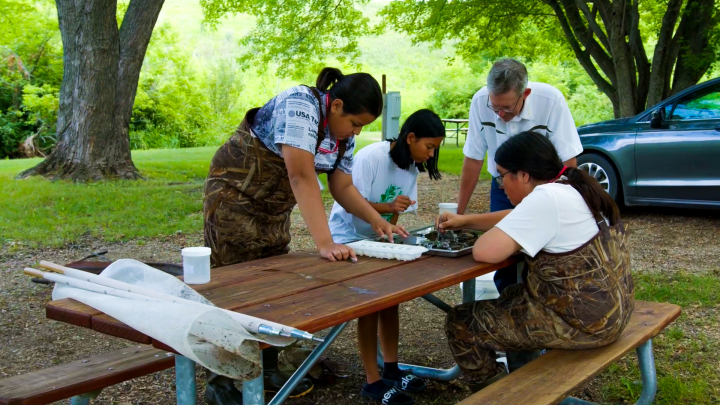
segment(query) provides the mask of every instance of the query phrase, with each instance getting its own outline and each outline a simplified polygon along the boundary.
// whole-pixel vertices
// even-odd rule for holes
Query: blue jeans
[[[514,208],[514,207],[508,198],[504,190],[500,188],[495,179],[493,178],[491,183],[490,200],[490,211],[493,212],[505,210]],[[509,286],[517,283],[517,266],[515,265],[497,270],[494,276],[494,281],[498,291],[500,293]]]

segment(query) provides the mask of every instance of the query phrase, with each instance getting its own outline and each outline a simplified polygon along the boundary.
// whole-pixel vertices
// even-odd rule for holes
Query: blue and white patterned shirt
[[[326,93],[319,91],[321,101],[320,105],[310,89],[304,86],[296,86],[279,94],[263,106],[256,115],[251,129],[254,135],[270,150],[282,158],[282,144],[308,151],[314,155],[315,171],[325,171],[332,170],[339,153],[337,140],[326,127],[326,136],[316,154],[317,135],[320,116],[320,107],[326,112]],[[351,174],[355,140],[352,136],[348,141],[346,150],[337,168],[345,173]]]

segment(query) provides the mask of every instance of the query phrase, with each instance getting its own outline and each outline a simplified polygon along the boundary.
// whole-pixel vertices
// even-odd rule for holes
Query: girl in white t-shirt
[[[360,150],[354,157],[352,173],[353,184],[374,209],[392,224],[396,224],[400,213],[417,209],[417,177],[420,172],[428,172],[430,179],[441,179],[437,166],[439,148],[445,136],[444,128],[440,119],[434,112],[424,109],[415,112],[405,121],[396,140],[375,143]],[[367,381],[361,392],[363,396],[389,405],[414,403],[411,397],[401,392],[420,392],[426,388],[425,382],[409,373],[399,369],[397,356],[399,331],[398,306],[395,306],[358,319],[358,344],[361,357],[366,371]],[[334,242],[339,244],[374,237],[375,233],[370,225],[349,213],[339,203],[334,204],[329,223]],[[381,377],[377,368],[377,346],[378,328],[384,357],[384,369]]]
[[[531,351],[547,348],[580,349],[600,347],[616,340],[626,325],[632,312],[634,287],[630,269],[629,252],[625,242],[625,229],[621,223],[617,206],[597,182],[582,170],[564,166],[551,142],[545,136],[532,132],[524,132],[511,138],[501,145],[494,157],[499,174],[496,179],[516,209],[476,215],[443,214],[438,220],[438,229],[447,230],[470,228],[486,231],[474,245],[473,256],[479,262],[498,263],[519,252],[525,253],[526,267],[523,282],[506,288],[497,300],[471,302],[458,306],[448,314],[446,330],[452,352],[474,391],[505,375],[504,367],[495,362],[495,350]]]

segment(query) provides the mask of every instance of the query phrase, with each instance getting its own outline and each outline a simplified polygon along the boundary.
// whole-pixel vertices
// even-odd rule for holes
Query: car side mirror
[[[658,129],[662,127],[662,123],[665,119],[665,112],[664,108],[659,108],[661,109],[656,110],[651,113],[651,117],[650,126],[651,128]]]

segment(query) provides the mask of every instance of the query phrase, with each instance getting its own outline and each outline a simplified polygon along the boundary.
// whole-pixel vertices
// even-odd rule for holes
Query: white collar
[[[523,119],[528,120],[533,120],[534,118],[532,106],[532,102],[533,98],[531,93],[524,101],[523,108],[521,112],[518,116],[513,119],[518,118],[518,122]],[[530,81],[527,88],[532,88]]]

